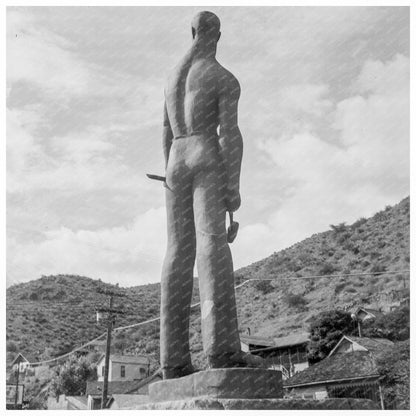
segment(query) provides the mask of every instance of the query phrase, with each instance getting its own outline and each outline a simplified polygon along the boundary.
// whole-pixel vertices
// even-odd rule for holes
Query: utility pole
[[[16,384],[15,402],[15,409],[17,409],[17,405],[19,392],[18,393],[19,387],[19,381],[20,365],[20,361],[18,361],[17,366]]]
[[[106,350],[105,356],[104,379],[102,395],[101,409],[105,409],[106,403],[107,403],[108,389],[109,365],[110,358],[111,342],[112,329],[115,319],[113,314],[123,314],[124,312],[120,310],[113,309],[113,298],[117,296],[120,297],[125,296],[123,294],[107,290],[99,289],[98,292],[109,296],[109,304],[108,308],[101,308],[97,309],[97,313],[107,312],[107,327]]]

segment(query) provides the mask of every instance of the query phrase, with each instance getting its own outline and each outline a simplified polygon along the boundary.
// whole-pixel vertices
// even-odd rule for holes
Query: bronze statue
[[[227,212],[232,213],[240,207],[239,183],[243,144],[237,117],[237,109],[241,86],[233,74],[220,65],[215,57],[217,45],[220,35],[220,22],[217,16],[210,12],[201,12],[195,16],[192,22],[193,43],[190,49],[169,76],[165,89],[163,136],[163,146],[166,165],[166,178],[165,183],[168,236],[168,245],[163,267],[161,285],[161,315],[160,340],[161,366],[164,378],[180,377],[193,372],[189,348],[189,320],[193,281],[193,270],[196,256],[198,272],[201,303],[201,323],[204,352],[211,368],[258,366],[258,358],[241,352],[237,320],[232,259],[228,243],[225,222]],[[229,232],[235,236],[236,224]]]

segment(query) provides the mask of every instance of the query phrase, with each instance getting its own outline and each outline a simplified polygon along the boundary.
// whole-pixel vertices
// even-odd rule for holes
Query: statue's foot
[[[181,367],[168,367],[162,368],[162,375],[164,380],[167,379],[179,378],[190,374],[194,373],[195,371],[191,363],[186,365]]]
[[[240,351],[236,353],[224,353],[220,355],[216,356],[208,356],[208,364],[209,368],[233,368],[237,367],[250,368],[265,368],[266,364],[264,359],[258,356]]]

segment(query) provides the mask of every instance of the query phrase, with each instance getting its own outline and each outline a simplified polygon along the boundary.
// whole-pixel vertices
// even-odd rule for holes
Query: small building
[[[372,399],[374,401],[379,401],[379,375],[376,366],[369,353],[365,351],[356,351],[346,354],[336,354],[325,359],[296,374],[284,382],[285,397],[296,397],[306,399],[314,399],[318,400],[328,398],[334,398],[347,397]]]
[[[309,342],[309,333],[299,333],[277,338],[265,338],[243,335],[240,336],[243,351],[248,351],[253,354],[261,356],[266,362],[267,368],[278,370],[282,371],[282,378],[286,379],[305,369],[309,366],[307,355],[307,350]]]
[[[30,363],[28,359],[23,356],[23,354],[19,353],[18,353],[16,357],[14,359],[11,364],[11,371],[15,374],[19,368],[19,374],[23,374],[27,371],[25,370],[30,367]]]
[[[160,370],[152,375],[142,380],[126,381],[110,381],[108,384],[108,400],[107,407],[117,409],[127,409],[133,402],[142,403],[148,401],[148,386],[152,383],[163,379]],[[103,381],[95,381],[91,382],[87,382],[86,395],[88,399],[88,410],[101,409],[101,403],[103,387]],[[137,397],[131,397],[127,400],[122,399],[127,397],[125,395]]]
[[[345,336],[345,334],[328,355],[329,356],[342,353],[347,353],[357,351],[365,351],[375,356],[382,352],[385,348],[394,344],[393,342],[387,339],[383,338],[356,337],[352,336]]]
[[[383,407],[381,390],[379,382],[379,374],[374,358],[393,343],[387,339],[375,338],[363,338],[348,336],[343,336],[325,359],[296,374],[284,382],[285,396],[308,399],[340,398],[345,397],[370,399],[378,403]]]
[[[47,409],[50,410],[88,410],[88,396],[66,396],[64,393],[57,398],[53,397],[48,397],[47,404]]]
[[[147,356],[135,355],[125,355],[111,354],[109,360],[109,374],[108,381],[126,381],[141,380],[149,376],[150,365],[150,361]],[[103,355],[97,364],[97,369],[98,381],[104,381],[105,357]]]
[[[354,313],[356,317],[360,322],[364,322],[368,320],[374,319],[378,317],[384,316],[383,312],[379,310],[361,307],[358,307],[355,311]]]

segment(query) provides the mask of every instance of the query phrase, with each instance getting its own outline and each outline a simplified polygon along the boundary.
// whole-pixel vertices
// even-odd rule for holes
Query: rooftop
[[[141,355],[127,355],[115,354],[111,354],[109,359],[113,362],[127,364],[141,364],[148,365],[150,361],[149,357]],[[100,360],[101,362],[104,357],[106,356],[102,356]]]
[[[245,343],[258,346],[262,346],[268,349],[273,348],[282,348],[291,346],[304,344],[309,342],[309,333],[298,333],[282,337],[274,338],[269,338],[256,336],[240,335],[240,340]]]
[[[376,317],[384,316],[383,312],[379,310],[363,307],[358,307],[355,313],[357,314],[360,312],[358,311],[363,311],[373,315]]]
[[[354,342],[362,346],[372,353],[376,355],[384,351],[385,348],[394,344],[393,342],[387,339],[383,338],[374,338],[362,337],[348,336],[344,336],[341,340],[338,345],[341,344],[342,341],[347,340]],[[337,348],[335,347],[333,351]]]
[[[274,338],[273,337],[274,345],[277,347],[284,347],[288,346],[299,345],[309,342],[309,334],[307,333],[299,333],[297,334],[292,334],[284,337]]]
[[[273,340],[274,339],[258,336],[244,335],[240,335],[240,340],[246,344],[269,347],[274,345]]]
[[[357,379],[378,377],[378,372],[375,364],[369,353],[365,351],[357,351],[346,354],[334,354],[298,373],[284,382],[284,387],[288,387],[301,386],[311,384],[320,384],[348,379],[352,380]]]

